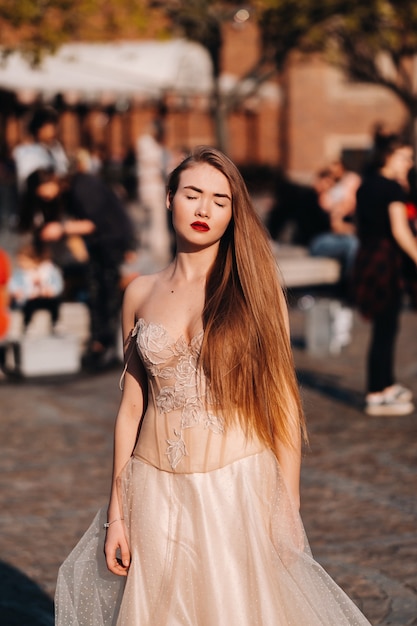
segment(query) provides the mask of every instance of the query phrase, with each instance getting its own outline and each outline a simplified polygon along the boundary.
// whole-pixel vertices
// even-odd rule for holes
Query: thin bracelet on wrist
[[[113,520],[110,522],[106,522],[103,524],[103,528],[106,529],[107,529],[114,523],[120,521],[124,521],[124,518],[121,518]]]

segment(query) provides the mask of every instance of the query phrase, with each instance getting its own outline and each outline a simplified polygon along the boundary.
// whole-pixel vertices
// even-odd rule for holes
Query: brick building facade
[[[274,168],[282,166],[291,178],[307,182],[318,169],[344,152],[356,163],[355,156],[370,147],[375,123],[380,122],[398,130],[407,120],[405,108],[391,93],[381,87],[351,83],[338,71],[317,58],[301,59],[294,54],[284,75],[263,85],[255,96],[250,97],[228,115],[226,126],[226,150],[236,162],[243,165],[262,165]],[[88,141],[103,145],[111,159],[120,160],[135,143],[137,138],[161,109],[161,102],[132,97],[128,102],[107,101],[104,93],[100,101],[71,101],[70,94],[55,94],[52,101],[59,106],[61,139],[69,153]],[[184,97],[172,91],[164,94],[163,105],[167,147],[184,149],[202,143],[216,144],[215,130],[207,97],[194,94]],[[242,24],[227,23],[224,27],[223,38],[221,86],[224,90],[228,89],[253,66],[259,54],[259,33],[254,23],[249,20]],[[3,122],[3,140],[10,149],[24,138],[27,115],[34,103],[33,98],[28,100],[9,94],[8,106],[2,106]],[[2,92],[2,102],[6,101]]]
[[[371,148],[374,125],[380,123],[393,131],[401,130],[407,122],[407,112],[401,102],[387,89],[373,85],[350,82],[341,71],[325,63],[319,58],[311,58],[307,61],[294,57],[289,69],[287,81],[288,133],[288,141],[287,169],[291,176],[299,180],[309,179],[312,173],[344,153],[353,166],[360,163],[360,153]]]

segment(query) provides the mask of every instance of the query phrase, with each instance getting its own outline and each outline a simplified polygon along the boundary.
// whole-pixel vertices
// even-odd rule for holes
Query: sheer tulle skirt
[[[60,568],[56,594],[56,626],[353,626],[370,624],[354,604],[312,557],[298,513],[291,505],[273,452],[267,451],[242,459],[224,467],[207,473],[179,474],[161,471],[133,457],[126,467],[120,481],[121,494],[131,551],[132,560],[127,581],[107,573],[103,553],[105,512],[101,510],[84,537]]]

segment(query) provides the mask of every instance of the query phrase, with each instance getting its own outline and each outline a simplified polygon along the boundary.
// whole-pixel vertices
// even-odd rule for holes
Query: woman
[[[355,606],[311,557],[299,515],[299,482],[301,447],[305,429],[289,343],[287,311],[267,237],[252,207],[241,174],[228,158],[212,148],[201,147],[175,169],[170,178],[167,205],[172,214],[178,252],[170,265],[158,274],[136,278],[126,289],[123,311],[123,331],[127,348],[123,396],[115,427],[113,484],[107,512],[105,550],[108,574],[97,559],[104,538],[99,526],[105,512],[98,516],[90,530],[61,568],[57,588],[57,625],[83,624],[219,626],[335,625],[364,625],[369,623]]]
[[[365,410],[367,414],[376,416],[405,415],[414,411],[411,391],[394,381],[394,356],[405,276],[404,271],[406,258],[412,265],[412,272],[416,280],[417,241],[410,227],[407,212],[407,193],[405,187],[408,173],[413,163],[412,148],[397,135],[377,135],[375,145],[375,170],[366,176],[357,194],[357,221],[360,244],[354,272],[354,299],[361,313],[372,322],[371,338],[367,360],[367,389]]]
[[[63,203],[61,189],[61,183],[54,173],[52,169],[37,169],[30,174],[27,179],[25,191],[22,196],[19,214],[19,231],[23,233],[30,233],[34,234],[37,240],[42,240],[42,230],[48,224],[62,219],[63,215]]]
[[[95,227],[89,219],[66,219],[63,184],[51,169],[38,169],[31,173],[27,179],[25,192],[22,198],[19,219],[19,231],[23,234],[30,234],[33,239],[33,243],[39,254],[48,252],[56,264],[63,270],[65,279],[84,270],[87,259],[86,249],[81,236],[90,234]]]

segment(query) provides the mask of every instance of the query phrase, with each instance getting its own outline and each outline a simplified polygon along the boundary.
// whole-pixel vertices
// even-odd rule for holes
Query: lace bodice
[[[264,446],[257,440],[247,441],[239,425],[229,427],[226,432],[223,418],[211,412],[206,382],[197,362],[203,338],[203,330],[195,336],[189,342],[182,336],[177,339],[172,338],[163,325],[139,319],[131,334],[136,338],[137,348],[148,375],[148,405],[134,455],[166,471],[193,472],[202,472],[221,467],[240,458],[260,451]]]

